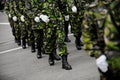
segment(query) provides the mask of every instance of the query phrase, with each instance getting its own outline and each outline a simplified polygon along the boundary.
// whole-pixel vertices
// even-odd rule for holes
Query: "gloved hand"
[[[40,22],[40,18],[39,17],[35,17],[34,20],[36,22]]]
[[[65,17],[65,21],[69,21],[69,15],[66,15]]]
[[[13,19],[13,21],[17,21],[17,17],[15,16],[11,19]]]
[[[75,6],[72,7],[72,12],[77,13],[77,7]]]
[[[9,14],[8,17],[11,18],[11,14]]]
[[[23,14],[20,18],[23,23],[25,20]]]
[[[40,16],[41,20],[45,22],[46,23],[48,23],[50,20],[48,16],[46,15],[41,14]]]
[[[96,59],[96,63],[99,69],[103,72],[107,72],[108,70],[108,64],[106,60],[106,56],[104,55],[102,55]]]

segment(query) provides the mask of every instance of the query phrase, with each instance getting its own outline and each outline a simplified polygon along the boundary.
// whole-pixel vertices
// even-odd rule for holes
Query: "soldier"
[[[28,35],[28,46],[31,46],[31,51],[33,54],[36,50],[35,49],[35,37],[33,33],[32,26],[33,16],[32,18],[33,14],[32,9],[31,0],[25,0],[25,13],[24,11],[25,18],[25,22],[26,26],[27,30],[26,28]]]
[[[20,21],[20,13],[18,9],[18,2],[20,1],[16,0],[13,0],[13,7],[14,13],[12,18],[13,18],[14,23],[15,33],[17,39],[17,43],[20,47],[21,43],[21,27],[19,23]]]
[[[80,0],[74,0],[72,4],[71,3],[70,8],[73,7],[71,8],[73,9],[68,9],[72,11],[70,14],[70,19],[71,27],[71,31],[73,34],[75,38],[76,49],[77,48],[79,50],[81,50],[81,47],[82,43],[80,37],[81,39],[82,32],[81,25],[83,20],[84,10],[84,6],[83,8],[84,2],[84,0],[78,1]]]
[[[20,20],[21,32],[22,46],[23,49],[27,48],[26,47],[26,43],[27,37],[28,35],[26,26],[25,21],[24,12],[25,14],[25,1],[21,0],[19,0],[18,4],[18,8],[20,15]]]
[[[63,41],[67,42],[71,42],[71,41],[68,36],[69,29],[68,31],[69,25],[69,19],[68,6],[67,0],[58,0],[58,3],[60,4],[58,4],[60,11],[64,17],[64,24],[65,36],[65,40]]]
[[[62,68],[67,70],[71,70],[72,68],[68,62],[67,59],[68,52],[67,51],[67,47],[65,43],[64,42],[64,32],[63,21],[63,17],[59,11],[58,8],[59,10],[58,5],[58,3],[56,4],[57,1],[55,0],[48,0],[45,2],[44,3],[43,9],[44,8],[42,11],[42,15],[40,15],[41,20],[45,23],[45,28],[46,26],[45,33],[45,37],[46,35],[45,40],[47,42],[44,42],[45,46],[45,52],[49,54],[49,63],[50,65],[54,65],[54,60],[58,60],[59,58],[57,59],[55,58],[54,53],[56,53],[57,46],[58,44],[59,50],[59,54],[62,58]]]
[[[35,37],[35,41],[37,46],[37,57],[38,59],[42,58],[42,54],[41,54],[43,46],[43,36],[44,36],[43,32],[44,26],[40,25],[42,24],[40,21],[39,14],[41,13],[42,9],[42,5],[43,1],[41,0],[32,0],[32,6],[33,16],[34,14],[32,22],[32,27],[33,33]]]
[[[104,25],[105,25],[104,32],[104,38],[106,47],[105,50],[106,51],[104,56],[105,56],[106,59],[102,59],[101,56],[97,59],[97,61],[98,59],[97,64],[101,72],[101,80],[119,80],[120,76],[120,62],[119,64],[120,60],[120,1],[118,0],[106,0],[102,2],[105,4],[103,5],[106,5],[108,9],[108,13],[106,17],[106,19]],[[105,64],[106,61],[106,65],[103,65],[102,64]],[[100,66],[102,65],[102,67]],[[106,66],[107,65],[109,66]]]
[[[96,63],[98,67],[100,74],[100,80],[118,80],[120,77],[120,67],[119,60],[120,49],[119,45],[120,37],[116,35],[119,35],[119,28],[118,29],[114,26],[119,26],[120,20],[119,22],[119,17],[115,18],[116,14],[118,14],[117,16],[119,16],[119,8],[120,1],[116,0],[114,2],[110,2],[111,0],[110,1],[108,0],[107,1],[95,0],[93,4],[89,5],[89,10],[85,13],[87,18],[86,19],[85,17],[86,21],[84,21],[83,40],[85,42],[85,46],[84,46],[89,55],[96,58]],[[119,23],[115,25],[114,23]],[[116,4],[117,3],[119,4]]]
[[[15,37],[15,36],[14,23],[12,19],[12,16],[10,12],[11,12],[11,7],[13,6],[10,6],[11,2],[11,0],[7,0],[5,1],[5,5],[4,9],[8,17],[8,20],[10,24],[10,28],[11,26],[13,36]],[[15,40],[16,42],[16,37]]]
[[[10,24],[12,31],[12,33],[15,39],[14,38],[15,42],[17,42],[17,38],[15,33],[15,29],[14,22],[12,18],[14,14],[13,7],[12,0],[6,0],[5,5],[4,9],[5,7],[5,11],[8,16],[8,20]]]

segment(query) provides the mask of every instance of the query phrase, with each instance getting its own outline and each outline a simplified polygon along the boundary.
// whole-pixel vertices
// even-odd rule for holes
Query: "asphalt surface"
[[[68,58],[68,60],[72,67],[72,70],[66,70],[62,69],[61,65],[61,61],[56,61],[54,66],[49,66],[48,61],[48,55],[43,54],[43,58],[41,59],[37,59],[36,57],[36,53],[31,53],[30,51],[30,47],[25,48],[27,49],[22,49],[20,45],[19,47],[14,41],[14,38],[11,31],[11,28],[7,19],[7,17],[5,13],[1,13],[0,11],[0,80],[99,80],[99,75],[96,64],[95,63],[95,59],[90,57],[87,54],[83,49],[79,51],[75,48],[74,40],[73,34],[72,36],[70,32],[69,35],[70,40],[71,38],[71,42],[69,43],[67,43],[69,55]]]

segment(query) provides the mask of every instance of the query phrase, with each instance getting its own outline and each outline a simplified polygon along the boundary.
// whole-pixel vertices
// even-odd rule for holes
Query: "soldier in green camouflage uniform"
[[[41,13],[42,9],[43,0],[32,0],[32,4],[33,16],[34,14],[32,22],[32,27],[33,33],[35,37],[35,41],[37,46],[37,56],[38,60],[40,58],[42,58],[42,53],[41,55],[43,43],[43,36],[44,36],[43,32],[44,26],[40,25],[42,24],[40,20],[39,15]]]
[[[15,36],[17,40],[17,44],[20,45],[21,45],[21,28],[19,24],[20,20],[20,17],[19,19],[20,15],[18,8],[17,10],[18,6],[18,1],[14,0],[10,2],[12,3],[11,6],[13,6],[11,10],[12,16],[14,22]]]
[[[15,29],[14,22],[12,18],[14,14],[13,7],[12,0],[9,0],[5,2],[5,8],[4,6],[7,16],[8,14],[8,19],[11,27],[12,29],[12,33],[15,39],[14,38],[15,42],[17,42],[17,38],[15,33]]]
[[[104,34],[104,30],[103,32],[104,28],[104,23],[106,16],[107,13],[106,10],[107,12],[106,8],[101,1],[96,2],[96,0],[93,2],[87,2],[87,5],[90,5],[87,7],[86,5],[86,10],[84,16],[83,27],[83,31],[82,36],[84,44],[84,48],[91,57],[95,57],[96,59],[96,63],[98,62],[99,58],[99,57],[103,57],[105,56],[101,56],[106,52],[104,51],[105,45],[103,36]]]
[[[58,3],[60,4],[58,4],[60,11],[64,17],[64,24],[65,36],[65,40],[63,41],[67,42],[71,42],[71,41],[68,36],[69,29],[68,31],[68,29],[70,20],[69,19],[68,5],[67,0],[58,0]]]
[[[25,15],[24,17],[25,9],[25,1],[23,0],[19,0],[18,5],[18,9],[20,14],[19,19],[20,17],[20,22],[19,22],[21,29],[21,36],[22,44],[22,48],[25,49],[26,47],[26,42],[28,34],[27,35],[27,30],[25,22]]]
[[[28,45],[31,46],[31,52],[35,52],[36,51],[35,48],[35,37],[33,33],[32,26],[33,17],[32,17],[34,13],[33,14],[32,9],[31,0],[25,0],[25,13],[24,11],[25,18],[25,22],[26,26],[27,30],[26,28],[28,35]]]
[[[71,11],[70,16],[71,30],[71,31],[73,34],[75,38],[76,49],[77,48],[79,50],[81,50],[81,45],[82,45],[81,41],[80,37],[81,39],[82,31],[81,26],[83,19],[84,11],[85,11],[83,6],[84,4],[84,0],[78,1],[80,0],[74,0],[72,4],[70,4],[70,8],[69,10]],[[73,12],[73,10],[71,8],[73,8],[76,7],[76,12]]]
[[[120,20],[119,22],[120,17],[118,17],[119,15],[119,7],[120,1],[117,0],[111,3],[108,1],[110,0],[105,1],[101,1],[99,0],[97,3],[97,0],[94,3],[94,4],[89,5],[89,10],[87,10],[85,17],[86,21],[82,22],[84,23],[83,38],[83,40],[85,44],[84,48],[85,48],[89,55],[96,58],[96,63],[100,72],[100,80],[119,80],[120,76],[120,63],[119,65],[120,57],[119,59],[120,53],[120,43],[119,45],[120,37],[118,36],[119,34],[119,27],[118,29],[114,26],[116,26],[114,23],[117,23],[117,26],[119,26]],[[117,6],[116,8],[114,7]],[[116,16],[117,13],[117,18]],[[109,2],[110,4],[108,4]],[[119,4],[116,4],[117,3]]]
[[[108,66],[108,70],[106,72],[102,72],[102,80],[119,80],[120,78],[120,1],[118,0],[107,0],[107,1],[105,0],[104,3],[108,8],[108,13],[105,21],[104,36],[106,46],[105,50],[106,48],[106,52],[105,52],[107,59]]]
[[[46,27],[45,30],[45,43],[44,41],[45,48],[45,52],[49,54],[49,63],[50,65],[54,65],[54,61],[55,59],[54,54],[54,50],[55,52],[57,48],[57,44],[59,49],[59,54],[62,58],[62,68],[68,70],[72,69],[67,60],[67,56],[68,52],[67,51],[67,47],[65,43],[64,42],[64,36],[65,38],[64,34],[63,19],[63,17],[59,11],[58,5],[57,1],[53,0],[49,0],[45,2],[44,3],[44,4],[42,12],[43,16],[42,14],[40,17],[42,20],[43,21],[46,23],[45,26]]]

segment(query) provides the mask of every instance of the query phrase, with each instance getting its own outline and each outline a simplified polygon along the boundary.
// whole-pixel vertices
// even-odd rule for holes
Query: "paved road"
[[[95,60],[94,59],[89,57],[84,50],[79,51],[75,49],[74,38],[72,35],[69,36],[72,41],[71,43],[67,43],[68,47],[69,54],[69,58],[68,60],[70,64],[71,64],[73,69],[68,71],[61,68],[61,61],[56,62],[54,66],[49,66],[48,61],[48,55],[43,55],[43,58],[38,60],[36,57],[36,53],[31,53],[30,51],[30,47],[27,47],[27,49],[22,49],[21,47],[14,43],[14,37],[12,36],[11,29],[8,23],[7,16],[4,14],[6,13],[0,13],[0,80],[99,80],[99,74],[97,70],[97,68],[95,64]]]

